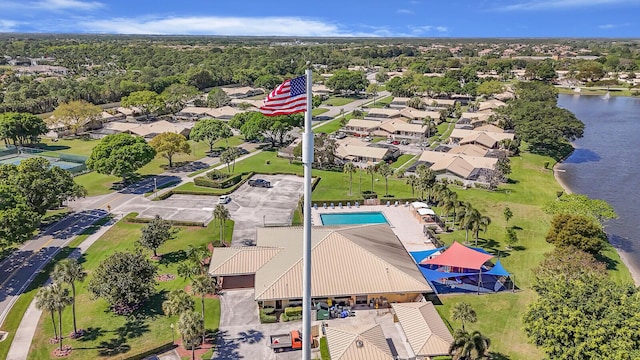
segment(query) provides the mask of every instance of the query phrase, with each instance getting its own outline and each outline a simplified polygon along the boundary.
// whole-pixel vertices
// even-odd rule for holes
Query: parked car
[[[277,334],[269,336],[269,347],[275,352],[281,352],[291,350],[298,350],[302,349],[302,344],[301,331],[297,330],[293,330],[288,333]]]
[[[400,141],[396,140],[395,140],[390,143],[394,145],[399,145],[400,143]]]
[[[387,144],[391,144],[393,140],[390,138],[389,137],[386,141]]]
[[[228,195],[222,195],[224,196],[220,196],[218,200],[218,204],[226,204],[230,202],[231,201],[231,197]]]
[[[346,137],[347,135],[343,132],[338,132],[335,137],[338,139],[342,139]]]
[[[401,141],[401,144],[404,145],[408,145],[409,143],[409,141],[405,139]]]
[[[264,179],[252,179],[248,182],[251,187],[255,187],[270,188],[271,186],[271,182]]]
[[[367,142],[371,142],[372,141],[372,137],[368,136],[366,136],[363,140]]]

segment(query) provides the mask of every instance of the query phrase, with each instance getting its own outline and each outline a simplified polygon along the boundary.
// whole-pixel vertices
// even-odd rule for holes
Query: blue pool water
[[[355,213],[346,213],[324,214],[320,214],[321,220],[324,225],[341,225],[364,224],[371,224],[388,223],[385,217],[382,212],[359,212]]]

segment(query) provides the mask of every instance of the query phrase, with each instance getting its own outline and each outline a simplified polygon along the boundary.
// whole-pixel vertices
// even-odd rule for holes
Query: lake
[[[573,112],[586,125],[584,137],[575,141],[576,151],[557,168],[565,171],[557,174],[573,192],[587,195],[592,198],[604,199],[613,206],[619,217],[606,223],[606,229],[611,241],[619,250],[633,272],[640,275],[640,99],[627,97],[611,97],[607,100],[601,96],[559,95],[558,105]]]

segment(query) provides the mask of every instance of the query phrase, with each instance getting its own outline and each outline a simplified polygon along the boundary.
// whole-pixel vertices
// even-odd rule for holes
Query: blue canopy
[[[436,248],[436,249],[421,251],[413,252],[409,252],[414,259],[417,264],[418,264],[426,258],[436,253],[445,249],[445,247]]]
[[[451,272],[446,272],[435,270],[429,269],[424,266],[419,266],[419,268],[425,278],[430,281],[438,281],[439,279],[448,278],[464,277],[480,275],[480,272],[467,272],[463,273]]]
[[[486,274],[498,276],[510,276],[510,273],[506,271],[506,270],[502,265],[499,260],[498,258],[494,267],[488,271],[483,274]]]

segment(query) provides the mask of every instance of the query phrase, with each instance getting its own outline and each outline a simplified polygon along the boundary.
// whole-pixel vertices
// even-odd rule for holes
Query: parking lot
[[[271,188],[252,187],[245,183],[230,195],[231,201],[225,205],[229,211],[231,219],[235,221],[232,245],[253,245],[255,241],[256,228],[268,225],[290,225],[294,208],[302,195],[304,178],[292,175],[262,175],[259,177],[271,182]],[[207,223],[213,219],[213,211],[218,203],[218,196],[207,196],[185,195],[176,194],[164,200],[151,202],[150,198],[136,197],[119,207],[118,212],[123,213],[137,212],[139,217],[152,218],[157,214],[165,219],[186,221],[203,222]]]

